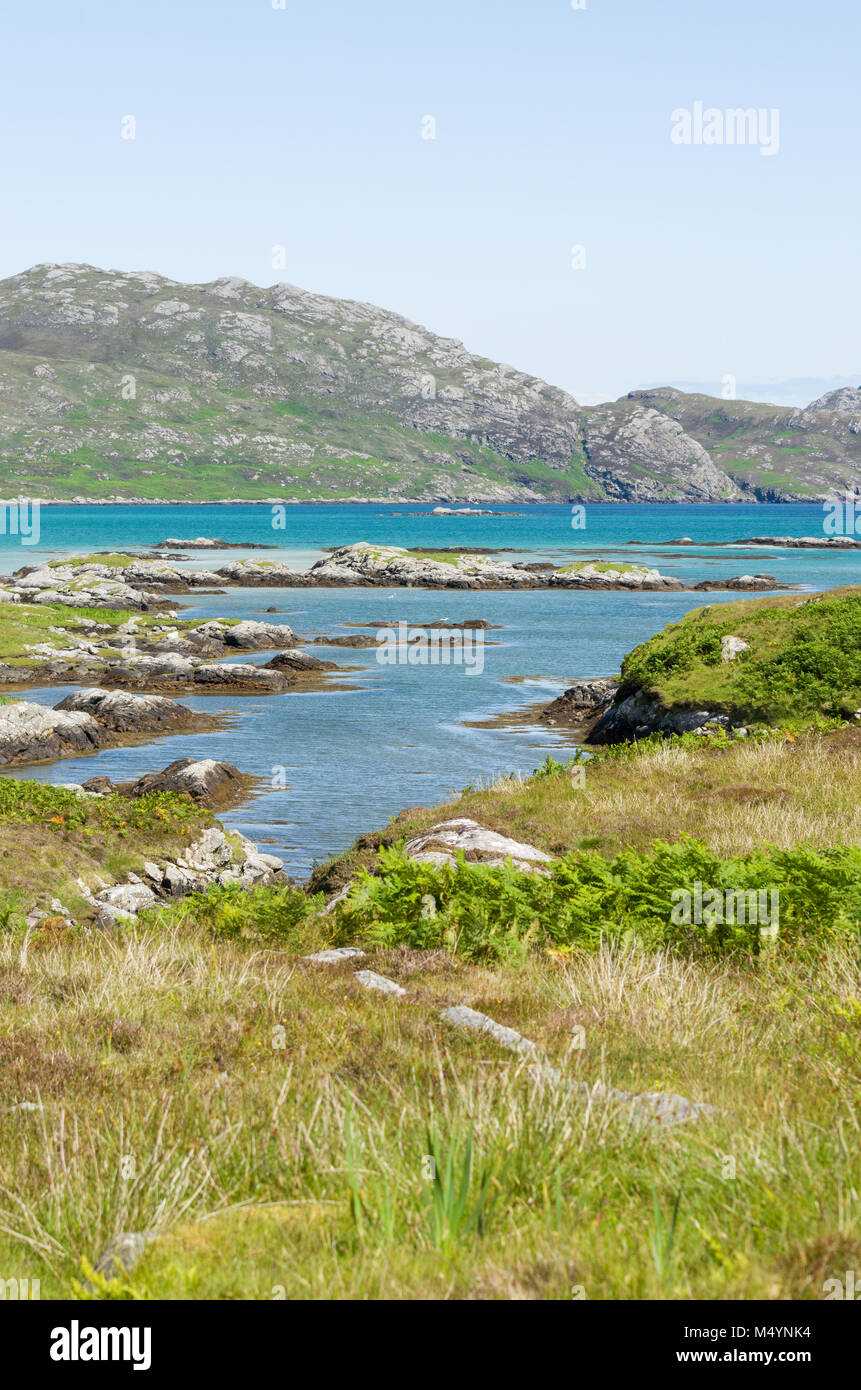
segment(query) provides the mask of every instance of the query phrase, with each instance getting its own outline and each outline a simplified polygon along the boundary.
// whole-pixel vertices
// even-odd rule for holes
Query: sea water
[[[625,652],[695,606],[739,599],[738,593],[637,593],[590,591],[489,591],[297,588],[293,589],[229,589],[220,594],[182,596],[181,618],[237,617],[286,622],[300,634],[346,634],[357,629],[342,624],[411,624],[482,618],[500,627],[486,632],[481,674],[459,665],[378,664],[375,650],[308,647],[346,669],[322,691],[265,696],[195,696],[183,701],[194,708],[229,712],[229,725],[220,731],[178,736],[11,772],[52,782],[79,782],[95,775],[128,780],[182,757],[226,759],[262,781],[246,803],[220,818],[284,859],[289,872],[303,878],[315,862],[344,849],[358,833],[380,827],[404,807],[439,804],[467,785],[487,784],[507,771],[529,773],[548,756],[567,757],[564,736],[536,723],[475,727],[475,722],[551,699],[576,678],[615,674]],[[302,570],[319,558],[326,548],[359,540],[431,549],[455,545],[511,550],[511,560],[545,560],[555,565],[593,558],[645,562],[688,582],[761,571],[811,590],[861,582],[861,555],[730,546],[743,535],[823,535],[822,505],[604,505],[587,507],[585,529],[572,529],[569,506],[507,504],[488,517],[432,517],[429,509],[407,505],[287,506],[284,529],[273,529],[271,505],[229,506],[56,506],[41,509],[39,544],[23,547],[13,536],[0,537],[0,568],[5,572],[64,555],[143,548],[170,537],[216,536],[228,541],[275,545],[274,551],[187,552],[194,568],[214,568],[234,557],[283,559]],[[55,687],[26,692],[23,698],[55,705],[68,691]],[[663,547],[660,542],[680,537],[727,543],[718,547]],[[268,661],[269,652],[235,659]]]

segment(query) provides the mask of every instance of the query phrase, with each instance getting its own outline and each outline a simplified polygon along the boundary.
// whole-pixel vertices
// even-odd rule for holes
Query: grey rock
[[[367,970],[355,971],[354,977],[363,987],[376,992],[394,996],[402,996],[406,994],[406,990],[394,981],[373,971]]]
[[[726,727],[729,723],[728,717],[720,712],[706,709],[696,710],[665,707],[657,698],[638,691],[609,708],[599,719],[588,735],[588,743],[607,744],[630,740],[638,740],[653,733],[673,734],[702,731],[708,725]]]
[[[295,650],[280,653],[267,663],[267,667],[278,670],[290,670],[300,672],[337,670],[337,664],[317,657],[305,651]]]
[[[739,653],[746,650],[750,650],[750,644],[737,636],[725,635],[721,639],[721,658],[722,662],[727,662],[735,660]]]
[[[90,714],[60,708],[53,710],[28,702],[20,701],[0,706],[0,764],[7,765],[35,762],[94,751],[100,746],[101,736],[99,725]]]
[[[577,681],[558,697],[543,708],[540,715],[541,721],[550,725],[561,725],[584,728],[592,724],[612,704],[619,686],[618,680],[610,678],[596,678]]]
[[[113,1279],[132,1272],[144,1254],[147,1245],[154,1237],[151,1232],[135,1233],[127,1233],[116,1234],[107,1244],[98,1259],[94,1267],[95,1272],[107,1280]]]
[[[407,855],[419,862],[456,864],[455,854],[462,852],[469,861],[498,867],[510,859],[517,868],[529,872],[546,872],[541,866],[551,863],[551,856],[533,846],[509,838],[487,829],[467,818],[455,818],[438,824],[407,842],[404,847]]]
[[[132,783],[121,784],[116,788],[121,794],[134,798],[157,792],[189,795],[194,801],[209,807],[221,806],[245,794],[245,780],[237,767],[226,762],[209,759],[197,760],[186,758],[174,761],[161,771],[146,774]]]
[[[353,947],[342,947],[338,948],[331,948],[303,957],[306,961],[325,964],[339,962],[364,956],[366,954],[363,950]]]
[[[172,861],[168,861],[161,877],[161,886],[171,897],[180,897],[194,891],[198,885],[198,879],[192,871],[180,867]]]
[[[536,1045],[513,1029],[497,1023],[487,1015],[466,1006],[453,1006],[442,1011],[440,1017],[458,1029],[485,1034],[502,1047],[524,1054],[537,1055],[538,1049]]]
[[[195,714],[180,703],[162,696],[135,694],[125,691],[93,687],[72,692],[56,706],[56,711],[68,711],[86,714],[92,717],[100,728],[122,733],[143,733],[187,727],[195,722]]]
[[[154,907],[157,901],[156,896],[152,889],[140,882],[129,882],[114,885],[101,890],[96,895],[96,901],[104,906],[111,912],[134,917],[141,911]]]

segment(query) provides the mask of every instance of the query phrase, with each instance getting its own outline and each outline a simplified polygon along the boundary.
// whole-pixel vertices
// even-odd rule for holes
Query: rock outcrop
[[[289,883],[279,857],[262,853],[253,842],[236,833],[229,837],[219,825],[204,828],[196,841],[174,858],[161,863],[147,862],[145,866],[146,882],[134,873],[128,874],[125,882],[100,886],[94,893],[83,880],[78,879],[78,889],[95,914],[97,926],[116,927],[133,923],[141,912],[154,910],[172,900],[214,885],[250,888],[268,884]]]
[[[327,587],[351,586],[408,587],[485,590],[498,589],[567,588],[590,590],[656,591],[677,591],[694,588],[724,588],[759,589],[784,587],[768,576],[746,576],[724,580],[707,581],[693,587],[646,566],[623,563],[576,562],[554,570],[551,566],[515,563],[481,554],[457,553],[443,560],[397,547],[359,542],[337,548],[312,566],[306,577],[306,583]]]
[[[83,791],[102,795],[112,793],[134,798],[153,793],[164,792],[188,796],[194,801],[211,809],[221,809],[245,798],[252,779],[245,776],[232,764],[212,759],[183,758],[175,761],[162,770],[145,774],[134,781],[114,784],[106,777],[95,777],[82,784]]]
[[[17,686],[82,683],[172,694],[197,693],[280,693],[296,683],[304,671],[319,670],[300,660],[292,665],[292,674],[255,665],[212,660],[244,651],[289,650],[297,645],[298,638],[289,626],[249,620],[233,623],[212,620],[182,629],[169,625],[169,620],[139,620],[136,616],[119,626],[79,618],[66,627],[50,627],[55,640],[26,644],[27,627],[21,627],[23,653],[33,666],[0,664],[0,683]]]
[[[156,695],[144,695],[95,687],[76,691],[65,697],[54,709],[58,712],[72,712],[92,717],[102,731],[132,734],[157,734],[175,731],[187,731],[207,726],[200,714],[175,701]]]
[[[615,678],[597,678],[578,681],[564,691],[562,695],[546,705],[539,716],[542,722],[551,726],[558,725],[577,729],[586,733],[613,702],[619,683]]]
[[[658,698],[638,691],[609,706],[588,734],[588,742],[594,744],[610,744],[630,740],[638,740],[654,733],[671,734],[708,732],[731,728],[731,721],[724,712],[707,709],[666,708]]]
[[[498,867],[510,860],[518,868],[526,872],[546,872],[545,866],[551,862],[551,856],[531,845],[519,842],[490,830],[467,818],[455,818],[438,824],[405,844],[405,852],[411,858],[422,863],[456,865],[456,854],[462,853],[466,861]]]
[[[25,701],[11,702],[0,706],[0,765],[20,765],[88,754],[138,736],[213,728],[215,722],[210,717],[163,698],[96,689],[73,692],[52,709]]]

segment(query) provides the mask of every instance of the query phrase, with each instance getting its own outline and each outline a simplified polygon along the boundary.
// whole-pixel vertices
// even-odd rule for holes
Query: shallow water
[[[237,697],[191,697],[191,707],[231,712],[231,726],[221,731],[178,736],[12,773],[54,782],[81,781],[98,774],[125,780],[184,756],[224,758],[265,780],[247,804],[221,819],[283,857],[292,874],[305,877],[313,862],[345,848],[358,833],[382,826],[403,807],[436,804],[468,784],[491,781],[505,771],[529,772],[560,747],[560,737],[543,727],[473,728],[463,723],[551,698],[577,677],[613,674],[627,650],[695,606],[738,599],[738,594],[643,594],[543,591],[486,593],[392,589],[253,589],[197,597],[181,617],[263,617],[271,604],[299,634],[349,632],[343,623],[485,619],[503,628],[486,633],[483,672],[469,675],[463,666],[378,665],[375,651],[314,647],[313,652],[349,668],[342,680],[323,692]],[[203,535],[258,542],[276,539],[284,557],[301,569],[329,546],[362,539],[414,546],[477,545],[518,547],[527,556],[562,563],[568,550],[615,547],[627,559],[645,559],[686,580],[763,571],[813,590],[861,581],[861,555],[785,551],[709,550],[658,551],[620,544],[631,537],[654,542],[684,535],[700,541],[763,534],[822,534],[821,506],[589,507],[586,531],[571,531],[569,507],[517,507],[524,517],[457,518],[395,517],[392,512],[415,510],[403,504],[395,507],[289,507],[287,532],[272,532],[269,506],[44,508],[39,546],[23,547],[11,537],[0,537],[4,571],[55,555],[140,547],[165,538]],[[67,691],[54,687],[26,693],[26,698],[55,705]],[[195,566],[214,567],[240,551],[196,556]],[[268,660],[272,653],[237,660]]]

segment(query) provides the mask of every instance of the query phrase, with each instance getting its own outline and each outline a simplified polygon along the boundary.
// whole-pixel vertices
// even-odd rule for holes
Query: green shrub
[[[415,862],[397,848],[380,850],[376,874],[363,873],[335,914],[338,940],[388,947],[403,944],[424,949],[442,947],[470,958],[513,959],[536,947],[597,947],[603,937],[637,937],[648,947],[672,946],[712,954],[735,952],[757,955],[774,940],[761,934],[759,921],[677,922],[672,919],[678,890],[694,893],[696,884],[722,892],[777,890],[779,897],[779,942],[796,950],[817,951],[832,937],[857,934],[861,915],[861,849],[853,846],[830,849],[759,850],[742,858],[723,859],[703,843],[685,839],[675,844],[656,843],[646,853],[628,849],[609,861],[593,851],[566,855],[551,865],[549,875],[522,872],[511,864],[499,868],[459,861],[457,867]]]
[[[207,929],[216,937],[249,941],[281,947],[304,947],[308,944],[307,933],[303,931],[305,922],[323,906],[323,896],[310,897],[289,885],[246,889],[237,883],[224,886],[214,886],[205,891],[189,895],[175,911],[181,911],[195,923]]]

